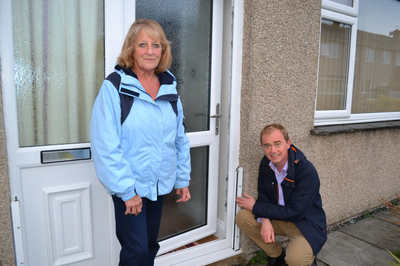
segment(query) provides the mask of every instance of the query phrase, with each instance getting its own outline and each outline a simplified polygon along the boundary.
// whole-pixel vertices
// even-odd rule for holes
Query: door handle
[[[219,102],[216,106],[216,114],[209,117],[212,118],[216,118],[215,127],[215,135],[218,135],[219,133],[219,119],[223,117],[222,116],[219,111],[220,111],[220,105]]]

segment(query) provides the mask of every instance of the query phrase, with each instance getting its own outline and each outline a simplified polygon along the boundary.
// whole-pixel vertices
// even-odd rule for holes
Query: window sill
[[[375,130],[379,129],[396,128],[400,128],[400,120],[394,120],[396,121],[380,122],[375,122],[355,124],[336,125],[324,126],[319,126],[315,127],[310,131],[312,135],[327,135],[345,133],[351,133],[359,131]]]

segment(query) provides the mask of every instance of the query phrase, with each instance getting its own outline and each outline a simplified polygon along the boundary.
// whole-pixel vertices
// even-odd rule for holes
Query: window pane
[[[333,2],[334,2],[348,6],[353,7],[353,1],[351,0],[329,0]]]
[[[89,127],[92,107],[99,88],[104,78],[104,59],[103,2],[95,0],[43,1],[25,1],[18,0],[12,1],[13,17],[14,66],[19,138],[20,147],[44,145],[89,142]]]
[[[345,105],[346,98],[348,74],[349,47],[351,26],[341,23],[334,22],[329,20],[322,19],[321,30],[320,56],[319,65],[318,87],[317,94],[317,111],[326,110],[343,110],[347,107]]]
[[[206,225],[207,221],[207,181],[209,161],[209,146],[204,147],[191,148],[191,162],[192,170],[190,188],[191,199],[189,201],[182,203],[176,203],[176,200],[180,197],[176,195],[175,190],[169,194],[165,196],[159,235],[159,239],[165,239],[201,226]]]
[[[366,55],[356,58],[353,92],[352,113],[396,112],[400,111],[400,42],[400,32],[399,28],[400,22],[400,2],[388,0],[380,1],[360,1],[358,22],[357,41],[357,52],[361,55]]]
[[[396,66],[400,66],[400,52],[397,52],[396,55]]]
[[[159,22],[165,32],[167,39],[172,42],[171,49],[173,60],[172,65],[170,69],[177,79],[178,83],[177,88],[183,103],[185,118],[185,123],[187,132],[203,131],[209,130],[209,124],[210,108],[209,104],[211,73],[211,43],[212,11],[212,1],[188,0],[183,1],[179,0],[161,1],[157,0],[136,0],[136,19],[145,18],[155,20]]]

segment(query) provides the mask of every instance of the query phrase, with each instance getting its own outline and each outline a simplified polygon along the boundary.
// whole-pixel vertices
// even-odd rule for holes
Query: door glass
[[[44,1],[40,0],[26,1],[12,1],[13,19],[14,66],[18,121],[19,143],[20,147],[44,145],[89,142],[89,127],[92,107],[96,96],[104,78],[104,34],[103,1],[94,0]]]
[[[159,238],[164,239],[172,236],[181,233],[206,225],[207,217],[207,185],[208,167],[208,146],[205,147],[191,148],[191,162],[192,170],[190,188],[191,199],[184,203],[176,203],[176,200],[180,198],[176,195],[175,191],[172,192],[165,197],[163,209],[162,220],[160,228]]]
[[[169,1],[149,0],[136,0],[136,19],[142,18],[153,19],[160,23],[165,33],[167,38],[171,43],[171,49],[173,60],[170,70],[176,77],[178,84],[178,92],[181,97],[183,105],[185,117],[185,123],[187,132],[205,131],[209,129],[209,123],[210,109],[209,105],[211,72],[211,38],[212,16],[212,1],[190,0],[173,0]]]
[[[184,109],[186,130],[190,132],[205,131],[209,130],[210,102],[211,60],[212,6],[212,1],[190,0],[183,1],[179,0],[164,1],[152,0],[136,0],[136,19],[143,18],[152,19],[158,21],[165,32],[167,38],[171,43],[173,62],[170,70],[175,76],[178,82],[178,92],[181,97]],[[209,146],[191,148],[191,157],[192,169],[190,187],[191,199],[184,203],[176,203],[177,197],[175,191],[165,196],[159,239],[165,239],[180,234],[207,224],[207,200],[209,157]]]

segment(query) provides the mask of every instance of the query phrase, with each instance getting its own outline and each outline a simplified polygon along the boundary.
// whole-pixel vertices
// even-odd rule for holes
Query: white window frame
[[[334,119],[344,119],[348,118],[351,114],[351,97],[348,97],[348,95],[352,95],[354,75],[354,71],[349,71],[348,74],[345,108],[344,110],[315,111],[315,120],[314,124],[319,125],[320,123],[325,124],[330,121]],[[357,28],[357,19],[353,17],[341,14],[328,10],[323,9],[321,13],[322,18],[346,24],[351,26],[350,47],[349,69],[354,69],[355,61],[356,42]]]
[[[314,126],[357,123],[374,122],[392,120],[398,120],[400,116],[400,112],[386,112],[357,114],[351,114],[354,78],[355,63],[356,57],[356,47],[358,23],[358,14],[359,0],[354,0],[352,8],[348,6],[327,0],[322,0],[321,19],[326,19],[351,25],[350,48],[348,67],[348,79],[345,110],[317,111],[315,106],[315,113]]]
[[[353,7],[348,6],[335,2],[328,0],[322,0],[322,9],[330,10],[336,12],[351,16],[356,17],[357,17],[358,13],[359,0],[353,0]]]

